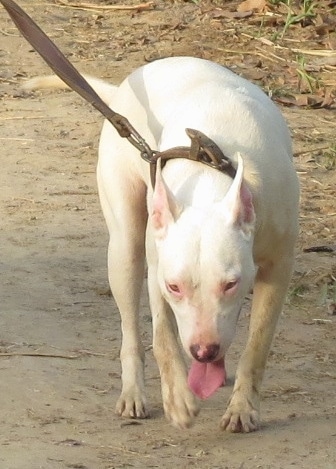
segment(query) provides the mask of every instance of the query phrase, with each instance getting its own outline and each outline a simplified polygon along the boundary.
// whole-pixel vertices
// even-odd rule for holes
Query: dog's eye
[[[234,280],[227,282],[223,282],[222,287],[223,294],[224,293],[233,293],[235,290],[238,284],[238,280]]]
[[[176,284],[166,284],[168,291],[173,294],[180,294],[181,292],[179,286]]]

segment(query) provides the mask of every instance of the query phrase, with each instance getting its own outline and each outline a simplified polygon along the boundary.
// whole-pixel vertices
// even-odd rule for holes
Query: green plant
[[[336,169],[336,143],[332,145],[331,145],[329,149],[325,152],[323,153],[322,157],[323,165],[327,170],[331,170]]]
[[[271,5],[275,5],[276,6],[280,4],[284,4],[287,5],[289,4],[291,0],[269,0],[269,2]]]
[[[312,93],[319,87],[319,83],[318,79],[311,75],[307,70],[306,65],[306,61],[305,57],[300,55],[301,56],[297,56],[297,60],[298,66],[296,69],[299,79],[299,89],[301,90],[308,89],[309,92]]]
[[[289,303],[289,304],[293,303],[296,299],[300,298],[304,298],[305,294],[309,292],[309,290],[310,290],[308,286],[304,284],[296,284],[290,289],[287,296],[287,300]]]
[[[289,0],[285,3],[288,9],[287,16],[284,28],[282,32],[282,38],[289,27],[293,24],[299,23],[305,20],[307,20],[315,17],[314,7],[315,7],[315,0],[303,0],[301,11],[297,14],[291,9],[292,2],[293,1]]]
[[[277,39],[279,35],[282,39],[283,38],[289,27],[294,24],[305,22],[309,21],[316,16],[315,9],[317,5],[316,0],[301,0],[301,6],[299,11],[294,10],[294,0],[269,0],[269,4],[276,6],[284,6],[287,10],[287,14],[284,27],[281,33],[276,35],[274,39]],[[297,2],[295,2],[295,7],[297,7]]]

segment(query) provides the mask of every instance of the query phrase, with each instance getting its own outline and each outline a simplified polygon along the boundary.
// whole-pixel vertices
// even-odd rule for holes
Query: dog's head
[[[188,355],[199,363],[217,363],[222,360],[233,338],[237,322],[244,298],[250,289],[255,273],[252,251],[255,216],[251,194],[243,178],[243,160],[239,154],[237,174],[224,198],[204,207],[194,206],[182,207],[166,185],[159,169],[157,172],[153,200],[151,219],[158,255],[158,280],[162,294],[174,313],[183,347]]]

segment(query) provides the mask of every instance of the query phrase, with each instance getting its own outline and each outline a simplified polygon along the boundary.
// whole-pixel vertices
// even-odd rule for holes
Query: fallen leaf
[[[272,100],[276,102],[279,104],[286,106],[296,106],[297,104],[294,96],[273,96]]]
[[[317,16],[314,22],[315,24],[315,30],[318,36],[325,36],[335,31],[336,29],[336,19],[334,15],[329,14],[325,14],[323,15],[317,15]]]
[[[335,104],[335,98],[331,92],[327,91],[322,95],[304,93],[281,97],[282,96],[276,96],[272,99],[282,105],[289,106],[308,107],[313,109],[330,108]]]
[[[71,446],[73,447],[78,446],[82,446],[83,444],[84,443],[78,440],[72,439],[67,439],[60,441],[54,444],[59,445]]]
[[[327,310],[329,315],[335,316],[336,314],[336,303],[331,303],[327,305]]]
[[[309,99],[307,94],[298,94],[294,96],[295,100],[295,102],[296,106],[303,107],[308,106],[309,104]]]
[[[331,89],[327,89],[324,94],[323,100],[319,107],[322,108],[329,108],[334,104],[336,103],[336,98],[334,94]]]
[[[306,248],[303,249],[303,252],[326,252],[330,253],[332,252],[336,252],[336,245],[324,246],[326,245],[323,245],[319,246],[314,246]]]
[[[215,9],[207,13],[207,15],[214,19],[221,19],[225,18],[232,19],[240,19],[252,16],[253,12],[252,10],[246,11],[231,11],[219,8],[215,8]]]
[[[266,45],[269,46],[274,46],[274,42],[269,40],[269,39],[262,37],[258,38],[258,39],[261,43]]]
[[[252,11],[261,12],[265,9],[266,5],[266,0],[246,0],[239,4],[236,11],[241,12],[245,12]]]

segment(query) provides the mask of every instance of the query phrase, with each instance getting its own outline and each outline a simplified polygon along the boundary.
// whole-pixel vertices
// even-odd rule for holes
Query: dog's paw
[[[233,395],[226,411],[222,418],[220,426],[224,430],[235,433],[241,432],[242,433],[247,433],[255,431],[259,428],[259,412],[257,403],[253,404],[252,400],[238,394]]]
[[[167,420],[175,426],[181,429],[189,428],[193,423],[194,419],[199,412],[199,406],[197,401],[194,396],[189,390],[187,386],[184,387],[174,384],[172,385],[162,385],[163,404],[165,413]]]
[[[122,393],[117,402],[116,407],[116,414],[122,417],[126,418],[143,419],[148,417],[149,415],[146,409],[146,399],[142,393],[136,392],[127,391]]]

